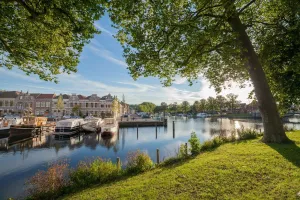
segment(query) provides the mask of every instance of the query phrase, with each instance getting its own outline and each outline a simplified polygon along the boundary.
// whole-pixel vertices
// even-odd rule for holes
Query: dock
[[[167,119],[166,119],[163,121],[159,120],[147,119],[137,119],[135,120],[118,120],[118,123],[120,128],[127,127],[150,127],[163,126],[167,126]]]

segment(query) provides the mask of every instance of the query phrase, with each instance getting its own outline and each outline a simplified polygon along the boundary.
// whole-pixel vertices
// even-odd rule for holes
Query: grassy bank
[[[163,166],[139,175],[130,177],[120,181],[100,186],[94,186],[88,189],[78,192],[74,194],[62,197],[62,199],[300,199],[297,195],[300,190],[300,131],[288,133],[288,137],[296,142],[289,144],[273,144],[267,145],[261,142],[257,139],[224,144],[212,151],[203,153],[192,159],[172,165],[167,166]]]

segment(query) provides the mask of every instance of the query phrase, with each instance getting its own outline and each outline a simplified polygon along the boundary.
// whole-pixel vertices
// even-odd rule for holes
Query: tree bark
[[[238,41],[240,42],[242,53],[242,57],[247,61],[246,66],[253,84],[256,97],[258,101],[258,106],[262,117],[264,129],[264,133],[262,141],[268,143],[281,143],[289,141],[284,131],[282,122],[280,118],[275,100],[272,94],[267,81],[266,77],[259,59],[247,34],[245,28],[240,19],[237,12],[234,7],[233,3],[229,3],[229,5],[225,6],[225,10],[227,15],[227,21],[230,25],[232,29],[238,36]]]

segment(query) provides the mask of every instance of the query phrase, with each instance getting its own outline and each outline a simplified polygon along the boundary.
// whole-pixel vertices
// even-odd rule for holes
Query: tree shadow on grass
[[[291,142],[285,144],[281,144],[271,143],[266,145],[270,146],[273,149],[277,151],[280,154],[286,159],[292,163],[297,167],[300,168],[300,142],[291,141]]]

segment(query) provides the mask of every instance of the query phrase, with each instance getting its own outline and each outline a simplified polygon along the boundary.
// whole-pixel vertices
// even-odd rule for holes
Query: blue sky
[[[51,93],[65,93],[69,94],[73,93],[85,95],[96,94],[102,96],[110,93],[121,98],[124,93],[127,104],[137,104],[147,100],[156,104],[163,102],[171,103],[175,101],[179,103],[186,100],[191,103],[202,98],[216,95],[213,89],[209,87],[209,83],[204,79],[199,77],[199,81],[192,86],[189,86],[185,79],[181,77],[177,77],[174,83],[171,87],[163,87],[158,79],[152,77],[140,78],[136,81],[133,80],[126,69],[127,65],[122,55],[122,47],[113,36],[117,31],[111,27],[111,22],[108,16],[104,16],[101,20],[96,22],[95,26],[103,32],[99,35],[96,35],[84,49],[81,55],[80,62],[77,73],[69,75],[63,74],[58,76],[59,83],[41,81],[35,75],[27,76],[21,71],[16,68],[12,70],[8,70],[4,68],[0,68],[1,79],[0,80],[0,89],[9,90],[20,90],[32,92]],[[241,101],[248,102],[247,97],[251,88],[240,89],[234,84],[232,89],[223,91],[222,94],[227,94],[231,92],[238,94]]]

